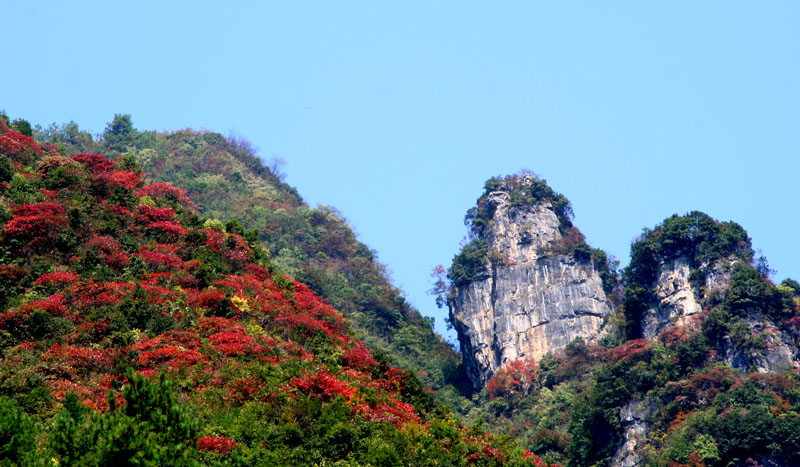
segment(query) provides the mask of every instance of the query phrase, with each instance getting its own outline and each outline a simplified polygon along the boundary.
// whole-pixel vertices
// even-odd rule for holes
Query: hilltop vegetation
[[[116,157],[124,154],[137,160],[143,172],[152,180],[170,183],[185,190],[194,203],[199,214],[225,223],[232,222],[234,231],[252,240],[260,240],[276,267],[312,288],[346,316],[355,333],[373,348],[384,349],[395,363],[411,370],[420,377],[425,385],[452,399],[458,397],[452,385],[459,385],[463,376],[459,367],[460,357],[433,329],[433,319],[424,317],[405,300],[401,291],[392,286],[385,269],[368,246],[358,241],[342,216],[332,207],[309,208],[295,189],[284,183],[277,162],[268,167],[257,157],[257,150],[245,139],[232,135],[226,138],[217,133],[186,130],[167,133],[135,130],[130,115],[116,115],[99,140],[82,130],[73,122],[36,131],[39,140],[55,144],[62,153],[100,152]]]

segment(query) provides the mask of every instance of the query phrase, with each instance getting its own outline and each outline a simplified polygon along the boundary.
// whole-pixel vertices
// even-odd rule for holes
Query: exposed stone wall
[[[642,451],[646,445],[647,439],[647,434],[650,424],[649,419],[653,411],[653,407],[645,400],[632,400],[621,408],[619,417],[621,425],[623,429],[623,438],[620,443],[616,452],[610,463],[611,467],[633,467],[641,465]]]
[[[495,204],[493,221],[484,229],[484,236],[494,261],[486,274],[455,290],[449,302],[451,320],[458,334],[467,372],[476,388],[482,387],[497,370],[511,360],[527,357],[540,359],[547,354],[562,351],[569,342],[579,337],[590,343],[600,338],[605,317],[611,313],[611,308],[602,287],[602,281],[589,261],[578,261],[571,256],[547,254],[547,249],[551,241],[562,239],[559,221],[550,204],[546,202],[534,207],[509,207],[509,193],[500,191],[489,194],[487,202]]]
[[[692,318],[702,312],[703,290],[727,289],[732,267],[736,260],[732,259],[699,266],[704,279],[702,289],[688,279],[692,271],[688,261],[684,256],[661,263],[658,279],[654,285],[654,298],[648,311],[643,315],[641,325],[643,337],[650,339],[675,326],[685,326],[695,332],[699,330]],[[729,366],[747,371],[759,371],[763,372],[782,371],[800,366],[800,350],[796,333],[783,329],[769,318],[758,312],[752,312],[744,318],[751,335],[760,336],[764,342],[764,348],[745,351],[736,348],[728,343],[719,357]]]
[[[691,324],[691,318],[702,311],[702,292],[698,284],[692,284],[690,277],[692,270],[689,261],[685,256],[663,262],[659,267],[658,278],[653,287],[654,293],[654,299],[650,304],[650,308],[642,317],[641,327],[643,337],[650,339],[656,337],[662,332],[676,325],[686,326]],[[717,288],[727,287],[731,263],[725,264],[719,262],[709,265],[701,265],[703,290],[708,291]]]

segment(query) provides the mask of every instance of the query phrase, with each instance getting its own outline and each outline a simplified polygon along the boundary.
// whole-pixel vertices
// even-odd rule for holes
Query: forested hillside
[[[436,403],[414,375],[392,366],[387,354],[373,354],[351,331],[347,318],[303,284],[284,274],[255,235],[242,235],[240,224],[198,217],[185,190],[165,183],[148,181],[132,154],[110,158],[97,153],[71,153],[54,145],[36,143],[32,137],[11,129],[0,119],[0,301],[0,464],[16,465],[543,465],[538,457],[518,447],[511,438],[487,435],[479,428],[467,428]]]
[[[278,163],[268,168],[248,141],[234,135],[224,137],[218,133],[187,130],[172,132],[136,131],[129,115],[116,115],[99,139],[81,130],[76,123],[57,125],[35,132],[39,140],[57,145],[64,153],[85,152],[100,152],[114,156],[125,154],[136,158],[144,173],[152,180],[167,182],[186,190],[201,215],[227,223],[232,220],[231,228],[252,240],[260,239],[276,267],[312,288],[346,316],[357,334],[373,347],[385,349],[396,363],[415,372],[425,384],[450,399],[459,397],[452,386],[462,384],[463,374],[459,368],[460,356],[433,330],[431,319],[424,317],[404,299],[402,292],[392,285],[384,267],[367,245],[357,240],[353,232],[335,208],[323,206],[312,208],[305,204],[296,190],[283,182]]]

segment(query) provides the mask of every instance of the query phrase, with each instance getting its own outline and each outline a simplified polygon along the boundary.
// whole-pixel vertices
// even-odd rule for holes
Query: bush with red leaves
[[[163,200],[169,202],[176,202],[183,206],[190,207],[194,206],[194,205],[188,196],[186,190],[179,188],[167,183],[159,182],[154,182],[145,186],[137,191],[137,196],[142,197],[147,196],[154,200]]]
[[[4,236],[8,238],[26,242],[25,248],[40,251],[53,248],[52,242],[58,234],[66,232],[69,228],[69,223],[63,206],[54,202],[44,202],[46,203],[26,204],[15,207],[12,219],[7,222],[4,228]]]
[[[225,455],[230,454],[237,445],[232,439],[224,436],[215,436],[207,435],[199,438],[197,442],[198,449],[201,451],[210,451]]]

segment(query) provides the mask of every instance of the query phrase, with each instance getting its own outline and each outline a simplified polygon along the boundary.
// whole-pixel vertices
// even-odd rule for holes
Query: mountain
[[[524,446],[548,461],[575,466],[598,465],[628,466],[643,465],[697,466],[738,465],[792,466],[800,464],[800,284],[788,278],[778,286],[771,282],[765,258],[755,258],[748,234],[736,222],[720,222],[701,212],[670,216],[653,228],[647,228],[631,246],[631,260],[619,278],[607,256],[589,247],[571,222],[569,201],[535,176],[516,175],[488,180],[477,205],[466,214],[472,240],[465,244],[448,271],[449,284],[447,301],[461,338],[465,362],[475,383],[485,387],[466,417],[517,437]],[[604,318],[591,327],[581,324],[581,316]],[[603,314],[594,303],[606,303]]]
[[[102,152],[114,156],[125,154],[136,158],[144,173],[152,180],[170,183],[185,190],[196,206],[197,212],[206,217],[220,219],[223,223],[234,222],[239,233],[261,241],[276,267],[307,285],[345,315],[356,334],[373,348],[384,349],[397,365],[410,369],[443,399],[461,399],[453,385],[463,386],[464,377],[459,355],[433,329],[432,319],[423,316],[406,301],[401,290],[392,285],[385,268],[367,245],[358,241],[344,219],[334,207],[309,208],[297,191],[281,180],[279,166],[274,164],[269,169],[257,156],[257,150],[244,138],[233,135],[226,137],[214,132],[186,130],[171,132],[137,131],[129,115],[116,115],[100,139],[94,138],[73,122],[36,131],[38,140],[58,145],[65,153]]]
[[[392,366],[389,355],[371,352],[354,334],[346,317],[305,285],[282,272],[255,234],[241,235],[241,224],[198,217],[185,190],[166,183],[148,181],[133,154],[110,158],[96,153],[73,153],[10,129],[4,118],[0,120],[0,356],[0,464],[9,465],[543,465],[539,458],[516,445],[513,439],[491,435],[476,427],[468,428],[437,404],[415,375]]]
[[[4,129],[1,148],[9,162],[0,159],[3,307],[0,323],[0,411],[2,452],[42,454],[60,459],[82,450],[95,456],[140,442],[148,456],[182,456],[200,463],[387,465],[520,465],[800,466],[800,284],[790,279],[773,284],[765,258],[756,258],[747,232],[734,222],[721,222],[701,212],[673,215],[644,232],[632,243],[630,264],[619,273],[614,259],[589,245],[573,223],[569,200],[532,174],[490,178],[466,220],[471,236],[446,272],[441,268],[438,303],[448,303],[464,354],[464,364],[392,286],[369,248],[358,242],[333,208],[310,209],[280,178],[278,167],[265,168],[247,141],[210,132],[139,132],[127,116],[117,115],[99,139],[70,124],[41,129],[17,120],[10,125],[53,144],[39,146],[24,134]],[[195,202],[211,217],[199,218],[190,203]],[[143,166],[157,181],[144,186]],[[455,416],[436,401],[444,401],[456,409]],[[167,179],[180,184],[186,191],[162,183]]]
[[[474,237],[454,260],[448,275],[455,285],[448,300],[451,321],[458,333],[466,370],[476,388],[482,388],[495,372],[512,360],[531,359],[538,361],[547,354],[561,351],[577,337],[594,344],[602,336],[606,318],[610,316],[613,306],[606,293],[601,273],[608,274],[606,255],[587,246],[582,235],[571,223],[569,202],[562,196],[552,191],[545,182],[529,175],[489,180],[475,210],[470,211],[467,219]]]

